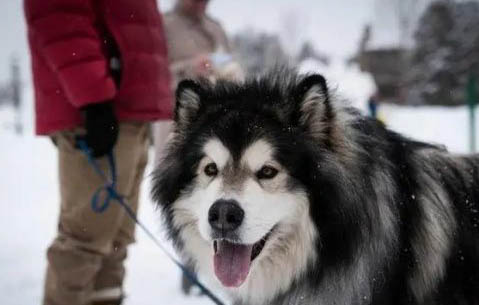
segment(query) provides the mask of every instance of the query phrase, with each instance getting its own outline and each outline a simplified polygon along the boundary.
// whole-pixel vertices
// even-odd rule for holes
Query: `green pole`
[[[476,151],[476,147],[475,124],[475,107],[478,101],[478,94],[476,84],[476,77],[472,73],[469,77],[467,86],[466,91],[467,102],[469,107],[470,117],[470,150],[472,154]]]

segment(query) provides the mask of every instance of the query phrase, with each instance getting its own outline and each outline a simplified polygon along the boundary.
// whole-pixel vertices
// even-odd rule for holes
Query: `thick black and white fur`
[[[453,155],[440,147],[412,140],[387,129],[382,123],[362,115],[339,100],[329,91],[325,79],[319,75],[300,75],[287,70],[279,70],[265,76],[238,83],[219,81],[214,84],[202,81],[182,81],[177,90],[174,130],[164,159],[155,173],[152,195],[160,205],[171,238],[180,254],[209,286],[227,296],[236,304],[319,304],[324,305],[393,304],[479,304],[479,156]],[[225,287],[217,278],[213,270],[214,241],[223,238],[239,243],[254,244],[267,236],[267,240],[258,256],[253,260],[246,280],[238,287]],[[233,235],[217,235],[208,221],[208,213],[214,203],[222,199],[234,200],[244,212],[244,219]],[[265,167],[276,170],[274,177],[262,175]],[[211,166],[212,162],[217,170],[211,176]]]

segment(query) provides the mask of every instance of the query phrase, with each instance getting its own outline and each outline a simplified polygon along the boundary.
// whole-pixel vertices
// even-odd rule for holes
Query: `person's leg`
[[[93,298],[94,304],[99,304],[103,301],[118,299],[122,297],[122,285],[125,273],[124,261],[127,255],[127,246],[134,242],[135,222],[128,217],[124,217],[123,221],[113,241],[113,250],[109,255],[104,257],[102,261],[102,266],[96,277]],[[132,124],[124,127],[130,129],[129,132],[139,135],[130,143],[125,143],[124,149],[119,146],[119,154],[124,153],[124,158],[135,157],[136,169],[130,173],[134,178],[131,187],[122,193],[132,209],[136,214],[138,206],[140,187],[144,175],[144,171],[148,160],[149,130],[147,125]],[[123,157],[119,156],[118,163]]]
[[[59,169],[61,204],[60,217],[57,236],[47,252],[48,264],[45,284],[44,305],[82,305],[89,304],[93,291],[97,274],[101,270],[104,258],[114,253],[114,241],[124,221],[125,213],[119,205],[112,202],[107,210],[99,214],[91,210],[91,199],[95,191],[105,183],[95,172],[82,152],[74,148],[74,140],[75,132],[60,132],[55,135],[59,156]],[[117,189],[121,192],[125,193],[134,188],[135,173],[140,157],[134,157],[139,155],[137,146],[140,128],[128,128],[124,126],[129,124],[121,124],[118,142],[114,149],[114,154],[117,162]],[[104,172],[109,175],[108,161],[104,158],[98,158],[98,163]]]
[[[155,155],[154,158],[154,164],[157,165],[161,160],[163,156],[164,150],[168,140],[173,128],[173,122],[170,120],[161,120],[163,121],[158,121],[153,124],[152,125],[154,148]]]

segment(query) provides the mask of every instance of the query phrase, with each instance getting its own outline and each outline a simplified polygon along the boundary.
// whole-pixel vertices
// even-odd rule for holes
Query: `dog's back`
[[[444,279],[437,289],[438,293],[435,304],[479,304],[479,159],[479,155],[461,156],[442,155],[442,157],[432,158],[431,162],[437,173],[437,183],[444,188],[451,204],[456,222],[453,242],[445,267],[445,274]]]

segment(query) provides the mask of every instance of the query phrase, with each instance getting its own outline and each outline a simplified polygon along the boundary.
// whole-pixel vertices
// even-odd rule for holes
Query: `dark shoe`
[[[200,296],[204,294],[187,276],[183,273],[182,276],[181,288],[183,293],[186,295],[190,295],[191,294]]]
[[[122,299],[117,299],[119,300],[110,300],[96,301],[91,303],[91,305],[121,305],[122,301]]]
[[[181,287],[182,291],[185,295],[189,295],[191,288],[193,285],[193,284],[187,276],[186,277],[184,273],[182,275]]]

